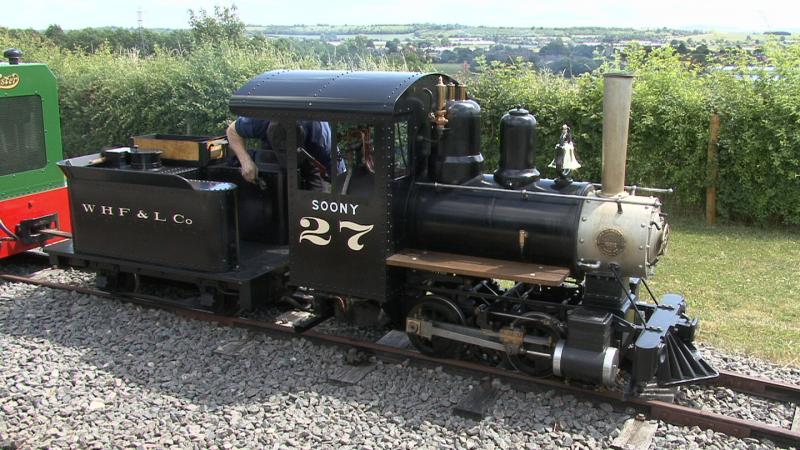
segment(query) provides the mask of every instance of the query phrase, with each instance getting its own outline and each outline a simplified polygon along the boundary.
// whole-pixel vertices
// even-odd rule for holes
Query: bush
[[[718,205],[723,215],[736,220],[756,223],[781,222],[788,224],[800,224],[800,45],[785,47],[771,45],[766,48],[769,70],[762,65],[755,71],[746,59],[740,62],[731,73],[716,73],[706,79],[713,92],[714,108],[721,116],[720,150],[719,159],[720,173]]]
[[[10,33],[0,29],[0,41],[6,48],[14,46],[24,49],[26,62],[47,62],[59,82],[63,142],[65,154],[70,157],[96,152],[105,147],[127,145],[130,136],[149,133],[169,133],[215,135],[223,134],[228,122],[234,118],[227,106],[231,94],[251,78],[263,72],[275,69],[319,68],[324,65],[315,57],[298,55],[275,47],[268,42],[259,41],[259,46],[222,40],[218,42],[197,44],[191,52],[158,49],[151,55],[142,55],[136,50],[120,53],[104,45],[92,52],[64,50],[32,33]],[[365,70],[409,70],[402,61],[396,63],[383,58],[367,56],[358,57],[348,56],[328,64],[328,68],[347,68]]]
[[[142,58],[135,52],[121,55],[102,49],[86,57],[70,53],[60,63],[50,65],[60,80],[64,147],[68,155],[86,154],[110,145],[126,145],[130,136],[145,133],[221,134],[231,118],[227,104],[230,95],[249,79],[261,72],[278,68],[313,67],[314,62],[274,52],[267,48],[258,51],[225,45],[217,47],[204,45],[185,55],[157,50],[153,56]]]
[[[624,50],[626,69],[635,75],[628,157],[627,184],[677,188],[670,200],[670,209],[701,210],[705,200],[708,129],[711,114],[720,114],[718,207],[721,218],[754,223],[800,225],[800,45],[787,46],[769,45],[765,50],[766,61],[757,64],[744,54],[729,54],[729,59],[702,72],[683,60],[669,47],[648,52],[636,46]],[[127,145],[129,136],[146,133],[221,134],[231,117],[226,104],[232,92],[255,75],[276,68],[350,68],[366,70],[420,70],[418,62],[354,55],[324,64],[316,56],[299,56],[291,50],[264,40],[241,43],[224,41],[196,45],[191,52],[156,50],[153,55],[141,56],[136,52],[119,53],[102,46],[93,52],[63,50],[35,33],[0,31],[2,47],[17,46],[26,50],[26,60],[47,62],[59,80],[65,152],[70,156],[95,152],[108,145]],[[468,81],[470,94],[482,105],[482,144],[488,172],[497,168],[500,118],[507,110],[520,104],[535,114],[539,125],[537,166],[546,176],[554,175],[549,165],[562,123],[572,126],[579,157],[584,166],[576,176],[597,182],[600,177],[602,138],[602,74],[618,68],[608,63],[594,72],[572,79],[538,70],[522,60],[510,65],[479,60],[479,72]]]
[[[669,202],[678,209],[697,210],[704,206],[707,181],[706,166],[710,119],[713,113],[720,114],[718,204],[720,218],[761,224],[772,223],[800,225],[800,61],[800,44],[788,47],[772,45],[766,48],[767,61],[754,70],[750,58],[724,61],[730,65],[703,72],[681,60],[672,48],[656,49],[649,53],[639,47],[626,48],[626,70],[635,74],[628,153],[627,184],[676,188]],[[539,131],[537,166],[545,174],[554,175],[546,166],[552,158],[554,145],[558,142],[560,126],[565,123],[572,126],[579,158],[584,166],[576,175],[587,180],[599,181],[602,144],[602,74],[619,68],[609,64],[571,81],[552,74],[537,72],[530,64],[519,63],[513,66],[483,63],[471,90],[483,107],[484,151],[490,170],[497,166],[499,145],[499,119],[506,110],[520,103],[536,115]]]

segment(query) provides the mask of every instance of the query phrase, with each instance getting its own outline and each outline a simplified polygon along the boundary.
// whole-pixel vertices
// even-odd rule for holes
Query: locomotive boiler
[[[624,179],[630,94],[630,76],[607,77],[604,138],[604,165],[602,189],[597,191],[592,183],[568,181],[564,179],[542,179],[534,165],[536,154],[536,121],[530,113],[520,107],[510,110],[500,121],[500,166],[493,175],[483,175],[475,161],[480,159],[479,136],[465,141],[456,151],[445,148],[445,167],[435,174],[431,182],[416,183],[412,220],[411,237],[416,247],[458,253],[467,248],[470,253],[487,257],[544,263],[569,268],[571,274],[610,272],[612,267],[622,277],[646,277],[666,247],[668,229],[658,198],[629,195],[624,189]],[[449,111],[450,122],[467,121],[476,123],[461,127],[478,131],[480,117],[476,113],[463,118],[454,104]],[[458,132],[455,125],[442,134]],[[446,147],[451,139],[442,139]]]
[[[281,70],[259,74],[232,95],[229,105],[232,113],[289,124],[311,119],[331,124],[335,160],[345,160],[345,165],[331,164],[327,189],[311,190],[298,170],[305,156],[295,133],[286,133],[287,151],[268,150],[257,162],[260,182],[255,186],[243,180],[220,159],[205,158],[194,166],[170,157],[156,167],[135,167],[132,161],[148,159],[134,146],[66,161],[61,166],[68,178],[75,228],[74,242],[54,245],[50,252],[56,262],[79,264],[103,272],[106,279],[145,274],[195,283],[212,298],[238,299],[244,309],[267,300],[275,285],[299,290],[313,297],[317,311],[332,309],[361,323],[389,323],[406,332],[417,350],[438,357],[479,357],[493,362],[505,357],[515,368],[534,376],[555,376],[638,391],[651,381],[667,387],[717,376],[692,345],[698,321],[686,316],[686,300],[673,293],[656,300],[645,283],[667,246],[669,228],[657,197],[633,195],[624,185],[632,76],[608,73],[605,78],[602,184],[574,181],[563,174],[553,179],[543,178],[535,166],[537,147],[536,118],[521,106],[513,106],[500,120],[500,167],[486,174],[481,148],[481,108],[463,85],[445,75],[415,73]],[[165,151],[154,141],[147,152]]]

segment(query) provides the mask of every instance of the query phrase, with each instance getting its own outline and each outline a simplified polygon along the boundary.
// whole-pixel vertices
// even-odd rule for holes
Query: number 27
[[[320,218],[307,216],[300,219],[300,226],[306,230],[300,232],[299,242],[307,241],[315,245],[322,246],[326,246],[331,243],[330,226],[329,222]],[[362,250],[365,246],[359,241],[363,236],[373,230],[374,225],[366,225],[360,224],[350,221],[339,221],[339,231],[346,230],[350,230],[354,232],[347,240],[347,247],[356,252]]]

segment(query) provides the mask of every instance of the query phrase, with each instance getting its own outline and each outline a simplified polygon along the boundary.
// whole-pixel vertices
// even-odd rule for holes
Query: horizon
[[[377,27],[392,26],[447,26],[467,28],[527,29],[556,29],[563,30],[587,28],[595,28],[609,30],[626,30],[645,31],[666,29],[668,30],[688,32],[692,31],[705,32],[723,32],[723,30],[696,28],[647,27],[610,26],[596,25],[550,26],[512,26],[490,25],[470,25],[454,22],[418,22],[396,23],[371,23],[367,24],[353,23],[313,23],[279,24],[273,23],[265,24],[245,23],[245,28],[288,27],[360,27],[373,26]],[[73,28],[61,27],[64,31],[77,30],[89,28],[100,28],[137,30],[137,26],[102,25],[98,26]],[[191,26],[174,27],[142,27],[147,30],[190,30]],[[749,31],[754,34],[758,34],[789,31],[784,29]],[[42,32],[48,28],[14,27],[5,28],[30,29]],[[396,33],[364,33],[357,34],[398,34]],[[744,31],[728,31],[732,32],[746,32]],[[1,23],[0,27],[5,27]],[[60,25],[56,23],[51,25]]]
[[[343,26],[428,24],[518,28],[575,28],[579,27],[649,29],[669,29],[685,31],[757,33],[781,31],[800,32],[800,26],[794,18],[800,17],[800,4],[789,4],[776,0],[764,0],[755,4],[731,6],[724,0],[712,0],[700,3],[687,0],[673,0],[656,4],[646,4],[629,0],[609,0],[602,3],[590,0],[574,0],[568,4],[554,4],[550,2],[530,2],[524,10],[508,4],[489,4],[481,0],[462,0],[456,7],[417,0],[407,0],[401,3],[379,4],[364,0],[353,0],[338,3],[336,8],[331,8],[327,0],[307,0],[302,8],[285,8],[285,2],[246,0],[225,3],[212,0],[139,0],[114,3],[97,0],[77,0],[56,3],[45,0],[31,0],[16,5],[14,17],[6,15],[0,21],[2,27],[44,30],[51,25],[57,25],[66,30],[107,27],[138,28],[140,16],[143,29],[188,29],[189,9],[213,12],[214,5],[227,6],[236,5],[239,19],[249,26],[268,26],[321,25]]]

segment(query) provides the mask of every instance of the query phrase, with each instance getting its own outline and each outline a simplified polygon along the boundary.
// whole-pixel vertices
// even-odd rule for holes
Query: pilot
[[[262,141],[262,150],[273,150],[280,166],[285,167],[285,156],[287,141],[286,127],[279,122],[246,117],[240,117],[229,125],[226,132],[230,148],[235,155],[241,167],[241,175],[247,181],[256,183],[258,171],[255,162],[269,160],[264,151],[254,151],[250,154],[246,149],[245,138],[258,139]],[[332,138],[330,125],[326,122],[310,121],[299,121],[296,127],[298,147],[298,168],[300,169],[301,187],[308,190],[330,191]],[[343,159],[339,158],[338,173],[345,172]]]

